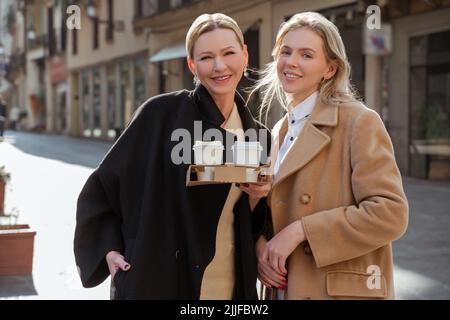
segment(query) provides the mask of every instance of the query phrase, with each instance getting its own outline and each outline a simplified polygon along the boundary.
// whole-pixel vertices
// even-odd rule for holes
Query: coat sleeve
[[[257,241],[260,235],[264,232],[266,224],[268,217],[268,213],[267,198],[262,198],[255,207],[253,211],[251,213],[251,222],[253,238],[255,242]]]
[[[108,252],[112,250],[122,252],[123,248],[121,233],[121,220],[119,215],[114,211],[113,207],[108,199],[105,187],[100,178],[99,170],[95,170],[88,179],[79,196],[77,204],[76,229],[75,228],[74,248],[75,258],[82,283],[84,287],[93,287],[101,283],[109,276],[109,272],[105,257]]]
[[[255,207],[252,213],[252,231],[255,243],[262,234],[267,237],[270,235],[271,221],[271,214],[270,209],[267,203],[267,197],[262,197],[258,203]],[[258,121],[257,124],[260,134],[259,139],[262,143],[263,149],[262,154],[261,163],[266,164],[270,161],[270,157],[271,145],[272,139],[270,130],[265,126]],[[263,135],[262,137],[261,132]]]
[[[126,129],[104,158],[97,169],[90,175],[81,192],[77,201],[76,224],[74,240],[74,253],[79,274],[84,287],[94,287],[104,281],[109,275],[109,270],[105,258],[106,254],[111,251],[123,252],[121,200],[124,196],[120,193],[122,181],[121,172],[125,172],[124,168],[129,167],[130,158],[136,158],[136,149],[139,149],[141,140],[140,135],[143,131],[144,121],[144,106],[141,106],[136,112]],[[130,175],[128,171],[126,176]]]
[[[353,195],[357,205],[346,206],[318,212],[302,218],[304,230],[316,263],[317,267],[321,267],[352,259],[361,256],[381,247],[398,238],[405,232],[408,222],[408,204],[403,190],[401,176],[395,161],[392,143],[382,121],[376,112],[369,110],[362,112],[355,121],[351,130],[351,165],[352,169],[351,180]]]

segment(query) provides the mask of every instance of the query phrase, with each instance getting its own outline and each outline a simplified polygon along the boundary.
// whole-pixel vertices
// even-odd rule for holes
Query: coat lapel
[[[203,121],[209,123],[215,127],[219,129],[225,119],[211,96],[205,87],[201,85],[198,85],[193,92],[194,98],[195,103],[199,109],[201,116]],[[257,126],[254,120],[245,104],[245,102],[241,95],[236,91],[235,96],[235,102],[237,106],[238,110],[243,126],[244,131],[251,128],[256,129]]]
[[[270,155],[270,172],[273,173],[274,167],[278,156],[279,150],[283,142],[285,136],[288,130],[288,118],[287,113],[282,120],[279,128],[278,129],[274,128],[274,130],[272,140],[272,151]]]
[[[336,126],[338,122],[338,105],[323,105],[319,99],[310,117],[306,122],[301,132],[291,147],[287,155],[281,165],[273,183],[273,187],[278,184],[286,178],[302,168],[309,162],[324,148],[329,144],[331,140],[329,136],[320,130],[317,126]],[[279,144],[274,152],[278,153],[279,148],[283,141],[286,134],[288,125],[286,116],[280,129],[278,139],[276,138],[275,143],[279,142]],[[276,161],[276,157],[271,160]]]

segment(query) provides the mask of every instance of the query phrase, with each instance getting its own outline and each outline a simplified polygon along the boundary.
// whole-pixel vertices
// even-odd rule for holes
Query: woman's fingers
[[[259,279],[261,283],[265,286],[269,288],[272,288],[272,285],[268,284],[270,283],[265,282],[263,278],[260,276]]]
[[[262,253],[258,255],[258,275],[261,281],[265,286],[269,287],[273,287],[285,290],[287,287],[287,281],[284,274],[278,271],[279,267],[278,260],[277,256],[274,251],[271,251],[267,245],[264,245],[264,249],[258,252]],[[272,266],[273,260],[277,262]]]
[[[260,274],[259,277],[260,280],[266,287],[271,288],[278,288],[278,285],[272,281],[263,274]]]
[[[279,260],[277,255],[269,255],[269,263],[271,268],[277,272],[280,273],[282,272],[280,271],[279,268],[278,260]]]
[[[283,274],[287,274],[287,271],[285,266],[286,262],[286,258],[281,256],[280,256],[278,260],[278,268],[281,272]]]
[[[128,271],[131,267],[130,264],[125,261],[123,256],[121,255],[115,256],[113,261],[115,265],[124,271]]]
[[[262,282],[268,287],[273,287],[277,288],[281,285],[269,277],[262,271],[259,273],[259,277]]]
[[[252,183],[248,184],[249,183],[240,183],[242,184],[237,184],[242,191],[247,193],[251,196],[255,198],[262,198],[267,196],[270,190],[270,185],[269,183],[261,184]]]
[[[278,288],[282,286],[286,286],[287,282],[284,274],[278,271],[278,263],[274,263],[272,266],[271,258],[273,262],[273,260],[267,247],[266,247],[258,261],[258,270],[263,274],[264,274],[267,280],[270,280],[270,283]]]
[[[287,257],[284,253],[283,255],[283,249],[279,247],[279,241],[280,240],[275,237],[270,241],[269,241],[266,245],[265,251],[267,251],[267,255],[269,262],[270,266],[276,271],[283,276],[287,274],[287,270],[285,266]]]
[[[270,285],[275,287],[278,288],[283,288],[287,286],[287,280],[283,277],[279,275],[273,270],[268,266],[261,266],[259,270],[260,275],[264,276],[265,281],[269,283]]]
[[[115,275],[119,268],[123,270],[123,271],[127,271],[130,270],[131,266],[127,261],[126,263],[124,256],[118,252],[116,251],[111,251],[106,255],[106,259],[111,276],[114,278]]]

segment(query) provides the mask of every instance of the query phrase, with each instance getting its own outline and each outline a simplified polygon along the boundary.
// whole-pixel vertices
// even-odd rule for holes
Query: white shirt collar
[[[316,103],[318,96],[318,91],[316,91],[313,93],[308,97],[293,108],[288,114],[289,125],[296,124],[291,122],[293,121],[297,122],[302,119],[303,119],[312,112]]]

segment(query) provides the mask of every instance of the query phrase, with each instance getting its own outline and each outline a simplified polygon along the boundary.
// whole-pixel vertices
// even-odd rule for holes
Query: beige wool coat
[[[394,299],[392,241],[397,239],[405,232],[408,222],[408,204],[403,190],[401,176],[395,161],[392,143],[383,123],[377,113],[358,102],[324,105],[319,101],[298,137],[294,142],[279,169],[268,197],[268,202],[271,209],[274,232],[278,232],[296,220],[301,219],[307,240],[299,245],[287,259],[288,283],[285,299]],[[273,132],[274,142],[271,158],[274,164],[280,146],[287,131],[288,124],[286,116],[275,125]]]

